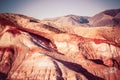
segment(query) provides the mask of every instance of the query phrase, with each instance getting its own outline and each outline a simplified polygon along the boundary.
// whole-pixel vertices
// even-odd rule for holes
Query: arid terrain
[[[114,9],[112,10],[107,10],[100,13],[92,17],[83,16],[69,15],[55,18],[40,20],[30,17],[25,16],[20,14],[5,13],[1,13],[0,16],[0,80],[119,80],[120,78],[120,23],[120,9]]]

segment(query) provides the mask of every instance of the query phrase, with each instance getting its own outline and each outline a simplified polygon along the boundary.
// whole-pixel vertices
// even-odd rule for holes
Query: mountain
[[[120,37],[119,32],[120,34],[120,28],[118,27],[77,27],[68,25],[68,27],[64,28],[64,29],[59,25],[54,26],[47,24],[46,24],[41,20],[29,17],[19,14],[5,13],[1,13],[0,16],[0,80],[26,80],[24,79],[33,80],[119,80],[120,78],[119,73],[120,75]],[[83,18],[83,22],[80,24],[88,24]]]
[[[95,16],[91,17],[89,21],[92,26],[120,26],[120,9],[110,9],[112,10],[107,10],[97,14]]]
[[[55,18],[45,19],[43,21],[50,24],[58,24],[62,26],[67,26],[65,25],[70,26],[78,26],[82,27],[80,26],[85,27],[94,27],[107,26],[111,27],[114,26],[118,26],[116,27],[120,26],[120,9],[109,9],[111,10],[107,10],[99,13],[92,17],[83,16],[69,15],[64,16]]]
[[[104,38],[110,37],[108,38],[114,41],[116,40],[114,38],[113,40],[114,36],[119,36],[118,35],[117,32],[114,31],[118,30],[116,29],[118,28],[115,28],[115,30],[113,28],[114,27],[120,27],[119,22],[120,24],[120,9],[110,9],[112,10],[107,10],[99,13],[92,17],[79,16],[73,15],[68,15],[60,17],[47,19],[41,20],[41,23],[52,26],[55,28],[56,28],[62,31],[63,32],[71,33],[72,34],[76,34],[80,36],[88,37],[93,38],[103,38],[103,36],[105,36]],[[108,32],[113,32],[112,34]],[[106,34],[101,33],[103,32]],[[114,32],[116,33],[113,35]],[[94,29],[92,28],[93,26],[94,28]],[[107,28],[110,27],[111,27],[111,28]],[[99,28],[100,27],[102,28]]]
[[[68,15],[60,17],[52,18],[48,19],[44,19],[44,21],[55,23],[58,23],[64,25],[74,25],[78,26],[87,24],[88,23],[89,23],[88,19],[90,18],[86,16],[78,16],[74,15],[70,14],[72,15]]]

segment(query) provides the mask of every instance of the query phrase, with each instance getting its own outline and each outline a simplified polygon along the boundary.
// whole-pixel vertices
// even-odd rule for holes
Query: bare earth
[[[119,80],[120,78],[120,33],[120,28],[118,27],[106,27],[108,26],[102,27],[79,27],[71,26],[67,27],[63,26],[60,26],[60,24],[57,24],[58,27],[55,27],[45,24],[45,22],[36,19],[21,15],[15,14],[11,14],[3,13],[5,14],[0,14],[0,80]]]

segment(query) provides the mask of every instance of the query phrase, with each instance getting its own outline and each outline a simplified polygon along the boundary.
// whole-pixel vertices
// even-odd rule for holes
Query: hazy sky
[[[33,17],[40,19],[47,18],[55,17],[60,16],[69,15],[67,14],[72,14],[82,16],[92,16],[98,13],[107,9],[116,9],[120,8],[120,0],[0,0],[0,13],[7,13],[5,12],[13,13],[17,13],[22,14]]]

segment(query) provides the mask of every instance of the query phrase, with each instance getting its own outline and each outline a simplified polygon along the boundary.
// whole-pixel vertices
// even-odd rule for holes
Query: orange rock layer
[[[86,37],[75,34],[65,33],[56,28],[53,27],[48,25],[43,24],[38,20],[33,19],[22,15],[12,14],[0,14],[0,80],[18,80],[16,79],[23,80],[27,79],[34,80],[119,80],[120,78],[120,46],[119,42],[112,41],[111,39],[107,38],[102,39]]]

